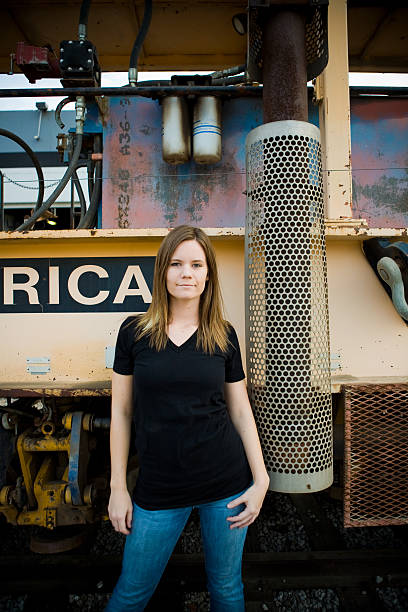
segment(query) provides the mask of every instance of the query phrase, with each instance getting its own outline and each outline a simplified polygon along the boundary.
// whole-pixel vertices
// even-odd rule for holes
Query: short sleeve
[[[245,378],[245,374],[243,370],[239,342],[234,328],[231,325],[229,329],[228,338],[230,343],[228,349],[228,356],[226,360],[225,371],[225,382],[237,382]]]
[[[133,374],[133,353],[132,349],[134,340],[134,327],[131,323],[131,319],[129,316],[121,325],[118,334],[115,350],[115,354],[113,367],[113,371],[119,374],[126,375]]]

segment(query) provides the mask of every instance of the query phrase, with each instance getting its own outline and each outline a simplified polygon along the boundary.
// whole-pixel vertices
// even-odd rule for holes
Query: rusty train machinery
[[[247,384],[271,481],[270,490],[288,499],[307,535],[306,549],[266,553],[258,524],[250,529],[243,565],[249,611],[273,609],[270,599],[277,590],[334,588],[341,610],[382,610],[381,590],[407,586],[408,464],[408,377],[406,347],[408,339],[407,88],[348,88],[348,70],[407,71],[406,7],[401,2],[324,0],[238,0],[193,2],[137,0],[127,3],[101,0],[64,3],[45,0],[5,0],[0,9],[5,34],[0,41],[0,70],[12,72],[16,66],[33,83],[44,77],[60,79],[63,88],[0,89],[0,98],[65,96],[55,109],[57,149],[64,173],[46,200],[44,172],[37,158],[39,148],[0,126],[0,135],[27,153],[36,172],[37,200],[14,208],[3,198],[4,176],[0,173],[0,323],[4,349],[0,358],[0,526],[5,538],[9,530],[32,528],[30,550],[0,558],[1,593],[29,593],[25,609],[45,609],[44,580],[62,610],[70,593],[109,593],[119,571],[120,556],[92,554],[86,542],[105,518],[109,489],[108,447],[110,379],[116,333],[125,315],[146,310],[151,300],[154,258],[161,240],[175,224],[202,225],[214,241],[227,310],[246,349]],[[150,609],[179,609],[185,593],[204,590],[203,555],[177,547]],[[374,548],[348,546],[321,508],[322,489],[342,499],[342,520],[348,529],[392,529],[401,546]],[[128,70],[128,81],[124,87],[101,87],[101,70]],[[139,69],[175,70],[170,80],[138,81]],[[129,460],[129,490],[138,476],[137,454]],[[64,107],[75,103],[71,127],[63,126]],[[38,132],[48,110],[40,102]],[[57,206],[68,184],[72,198]],[[84,169],[87,190],[77,176]]]

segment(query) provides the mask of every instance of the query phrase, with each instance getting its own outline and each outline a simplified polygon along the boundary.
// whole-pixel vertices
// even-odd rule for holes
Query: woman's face
[[[208,271],[205,253],[200,244],[195,240],[186,240],[178,245],[170,259],[169,267],[167,271],[166,282],[167,291],[172,298],[186,300],[197,299],[198,301],[205,288],[206,281],[208,277]]]

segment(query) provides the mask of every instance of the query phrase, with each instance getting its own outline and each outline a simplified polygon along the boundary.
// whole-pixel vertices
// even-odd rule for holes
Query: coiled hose
[[[39,209],[43,201],[44,193],[44,179],[43,172],[37,157],[33,151],[20,137],[9,131],[2,128],[0,128],[0,135],[4,136],[12,140],[22,147],[29,156],[35,168],[38,178],[39,188],[35,210]]]
[[[76,135],[76,143],[71,161],[63,177],[53,192],[46,201],[38,208],[34,211],[33,215],[16,229],[16,231],[24,231],[30,229],[34,224],[43,214],[46,210],[48,210],[62,192],[63,191],[74,172],[78,161],[82,146],[83,134],[80,133]]]

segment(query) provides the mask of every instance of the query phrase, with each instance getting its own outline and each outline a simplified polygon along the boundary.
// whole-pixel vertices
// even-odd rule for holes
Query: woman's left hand
[[[235,516],[228,517],[227,519],[231,524],[230,529],[246,527],[253,523],[259,514],[260,510],[268,488],[268,484],[259,484],[255,483],[247,489],[242,495],[227,504],[227,508],[231,509],[244,503],[246,507],[242,512]]]

